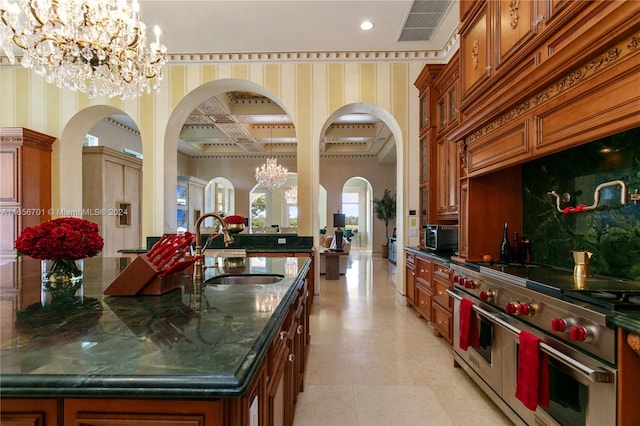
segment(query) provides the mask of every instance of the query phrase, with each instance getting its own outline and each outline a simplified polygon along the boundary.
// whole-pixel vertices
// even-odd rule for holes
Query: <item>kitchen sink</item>
[[[284,277],[283,275],[275,274],[224,274],[226,275],[221,275],[208,279],[204,284],[217,284],[240,285],[250,285],[273,284],[281,281]]]

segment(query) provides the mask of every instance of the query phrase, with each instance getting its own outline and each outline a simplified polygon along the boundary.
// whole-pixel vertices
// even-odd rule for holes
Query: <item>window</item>
[[[346,216],[345,221],[346,225],[344,228],[352,231],[358,228],[359,211],[360,201],[360,193],[356,192],[343,192],[342,197],[342,211]]]
[[[83,141],[83,146],[99,146],[99,138],[95,136],[90,134],[86,134]]]

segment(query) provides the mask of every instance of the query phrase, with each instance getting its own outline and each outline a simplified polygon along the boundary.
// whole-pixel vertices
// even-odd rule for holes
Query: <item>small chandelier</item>
[[[285,199],[288,204],[296,204],[297,202],[297,186],[295,186],[285,191]]]
[[[277,164],[277,158],[267,158],[266,163],[256,169],[255,177],[258,183],[264,186],[271,191],[280,187],[287,181],[287,169]]]
[[[159,42],[160,28],[155,26],[156,41],[147,46],[146,25],[140,19],[138,0],[42,0],[23,0],[18,3],[12,3],[7,0],[0,0],[0,48],[7,56],[11,64],[15,64],[14,45],[24,51],[20,64],[26,68],[32,68],[36,73],[45,77],[47,82],[83,92],[90,98],[100,95],[111,97],[118,96],[124,99],[137,97],[145,92],[150,93],[151,87],[157,92],[163,76],[161,70],[166,60],[166,47]]]
[[[257,182],[271,191],[280,187],[286,182],[288,175],[287,176],[288,170],[287,169],[277,164],[277,159],[275,158],[267,158],[266,163],[256,169],[255,177]],[[273,126],[270,127],[271,133],[271,148],[273,145]]]

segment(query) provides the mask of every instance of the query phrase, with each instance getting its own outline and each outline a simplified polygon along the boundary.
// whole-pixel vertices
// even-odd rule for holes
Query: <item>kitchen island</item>
[[[104,296],[103,291],[130,262],[129,258],[86,258],[82,296],[72,306],[41,305],[39,261],[25,258],[0,267],[2,315],[0,394],[2,398],[2,424],[27,421],[42,424],[97,424],[117,420],[133,423],[145,421],[160,424],[261,424],[268,419],[292,423],[296,392],[302,388],[308,340],[308,293],[306,279],[312,261],[302,257],[248,257],[242,274],[279,274],[285,278],[275,283],[254,285],[238,284],[201,285],[185,275],[182,287],[161,296]],[[225,273],[223,263],[208,258],[204,281]]]

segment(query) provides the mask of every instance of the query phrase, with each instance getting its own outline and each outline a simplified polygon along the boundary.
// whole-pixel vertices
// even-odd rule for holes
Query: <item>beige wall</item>
[[[331,215],[341,208],[341,195],[343,187],[348,180],[353,177],[360,177],[367,180],[371,184],[374,191],[373,198],[380,197],[386,188],[396,192],[396,163],[379,163],[376,159],[361,160],[346,159],[320,159],[319,164],[319,183],[327,190],[327,207],[326,212],[327,224],[331,225]],[[254,174],[255,168],[262,164],[263,159],[194,159],[187,161],[180,154],[177,174],[193,176],[208,181],[216,177],[224,177],[232,182],[235,192],[235,214],[249,216],[249,194],[256,184]],[[373,221],[373,250],[379,252],[385,240],[384,225],[378,220]],[[297,172],[295,159],[278,157],[278,162],[291,172]],[[390,224],[390,232],[393,230]],[[304,191],[299,188],[299,192]]]
[[[333,120],[333,113],[346,106],[357,104],[365,110],[371,109],[391,127],[396,141],[398,164],[395,182],[398,195],[398,229],[403,230],[404,212],[418,208],[418,186],[416,178],[418,167],[418,94],[413,83],[426,62],[422,60],[405,61],[401,58],[398,62],[292,63],[207,64],[203,63],[173,64],[166,67],[160,94],[145,95],[135,100],[97,98],[90,100],[84,94],[59,89],[27,69],[3,64],[0,69],[0,127],[26,127],[57,137],[53,147],[52,190],[54,208],[82,209],[81,151],[82,137],[100,118],[117,113],[126,113],[134,119],[141,133],[143,161],[143,237],[172,231],[175,226],[175,185],[178,173],[177,136],[186,116],[210,91],[249,88],[276,100],[293,118],[299,143],[295,167],[285,164],[289,169],[298,171],[300,217],[299,234],[315,235],[318,228],[318,199],[321,168],[319,157],[320,138],[324,127]],[[376,197],[388,185],[389,179],[375,175],[371,177]],[[399,244],[416,244],[405,229],[399,237]],[[247,186],[256,167],[252,162],[246,174]],[[192,174],[207,179],[198,165]],[[221,164],[220,173],[211,171],[211,175],[221,175],[227,164]],[[334,208],[330,202],[326,208],[332,212]],[[441,62],[447,58],[437,58]]]

